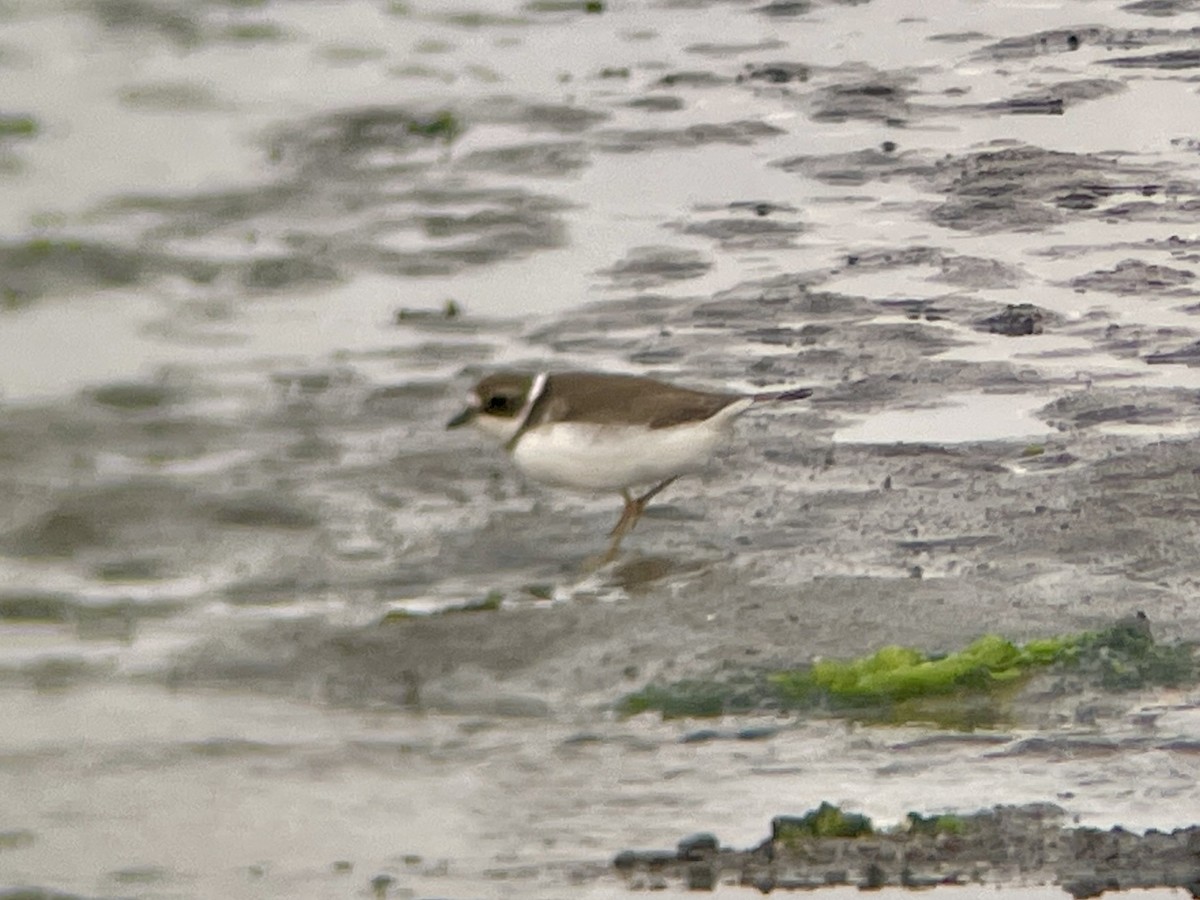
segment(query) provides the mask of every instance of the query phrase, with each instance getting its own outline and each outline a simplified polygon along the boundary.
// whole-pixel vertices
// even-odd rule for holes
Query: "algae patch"
[[[679,681],[668,685],[650,685],[623,698],[619,704],[619,711],[625,715],[634,715],[648,711],[657,710],[665,718],[714,717],[727,713],[748,712],[755,708],[759,699],[754,692],[740,691],[734,686],[724,682],[695,679]]]
[[[1118,691],[1189,684],[1198,679],[1194,644],[1160,644],[1154,640],[1147,618],[1141,612],[1101,630],[1016,643],[996,634],[983,635],[960,651],[933,655],[908,647],[888,646],[866,656],[847,660],[823,660],[784,670],[749,672],[709,679],[690,679],[668,684],[652,684],[622,698],[617,709],[628,716],[656,709],[664,718],[705,717],[761,711],[806,711],[884,723],[934,722],[940,726],[965,730],[994,726],[1011,719],[1010,702],[1037,672],[1080,678],[1102,691]]]
[[[818,808],[800,816],[776,816],[772,822],[772,841],[792,846],[811,838],[853,838],[874,834],[874,829],[870,819],[862,814],[844,812],[840,807],[823,801]]]
[[[459,118],[449,110],[443,110],[426,117],[414,117],[408,124],[408,132],[413,135],[431,139],[439,139],[450,145],[463,133],[465,127]]]
[[[749,712],[771,706],[778,706],[778,691],[766,681],[765,673],[752,673],[723,679],[687,679],[665,685],[651,684],[622,698],[617,705],[618,712],[624,715],[635,715],[649,711],[658,711],[664,719],[697,717],[701,718]]]
[[[823,800],[818,807],[800,816],[778,815],[772,821],[772,842],[794,848],[806,841],[833,838],[860,838],[878,835],[910,835],[915,836],[962,835],[969,827],[970,818],[951,814],[935,814],[927,815],[910,811],[902,822],[892,827],[877,829],[870,818],[864,814],[846,811],[836,805]]]
[[[20,114],[16,115],[0,113],[0,139],[9,138],[31,138],[37,135],[40,129],[38,121],[33,116]]]
[[[1030,642],[1021,647],[1002,637],[989,634],[981,637],[960,651],[939,656],[928,656],[914,649],[896,646],[885,647],[869,656],[847,661],[822,660],[802,669],[775,673],[770,678],[786,699],[826,701],[835,706],[867,706],[905,701],[927,696],[969,691],[993,690],[1023,678],[1034,668],[1070,659],[1077,651],[1078,639],[1071,637]]]

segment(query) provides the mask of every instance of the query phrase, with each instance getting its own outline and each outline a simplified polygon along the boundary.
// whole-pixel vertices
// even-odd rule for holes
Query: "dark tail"
[[[813,389],[809,388],[800,388],[785,391],[760,393],[753,395],[754,402],[782,402],[800,400],[810,397],[813,393]]]

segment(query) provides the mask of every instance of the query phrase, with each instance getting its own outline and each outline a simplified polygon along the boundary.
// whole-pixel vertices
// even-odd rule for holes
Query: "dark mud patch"
[[[935,300],[903,299],[880,302],[810,287],[828,277],[827,271],[747,282],[707,300],[670,300],[649,295],[595,307],[531,333],[529,340],[576,354],[578,366],[581,353],[615,353],[643,365],[688,363],[713,383],[745,378],[755,385],[825,384],[815,405],[850,404],[847,409],[879,408],[924,396],[932,384],[960,389],[1019,390],[1030,378],[1006,363],[974,364],[938,356],[965,341],[954,329],[935,327],[943,320],[974,329],[980,319],[996,310],[992,303],[957,294]],[[900,313],[911,322],[875,321],[887,313]],[[920,255],[918,262],[940,259],[936,252]],[[737,338],[737,352],[731,351],[730,334]]]
[[[1028,303],[1022,304],[1009,304],[1000,312],[985,317],[978,322],[978,328],[987,332],[1016,337],[1042,334],[1047,323],[1055,323],[1059,320],[1054,314]]]
[[[1098,315],[1084,323],[1073,326],[1075,332],[1092,341],[1104,352],[1115,358],[1141,358],[1148,364],[1171,363],[1186,363],[1190,355],[1190,348],[1182,342],[1196,339],[1195,329],[1161,326],[1157,327],[1132,324],[1120,324],[1108,320],[1106,316]]]
[[[622,130],[610,129],[597,131],[595,137],[597,149],[603,152],[616,153],[631,153],[666,150],[683,150],[714,145],[747,146],[780,136],[787,133],[782,129],[759,120],[739,120],[730,122],[696,124],[674,129],[630,129]]]
[[[952,254],[942,254],[937,262],[940,271],[931,276],[931,280],[947,283],[958,287],[980,289],[1009,289],[1018,287],[1027,277],[1025,272],[1017,266],[991,258]]]
[[[786,221],[779,218],[767,218],[769,208],[761,207],[763,212],[752,211],[747,215],[725,218],[710,218],[671,226],[682,234],[701,236],[713,239],[724,249],[749,250],[753,249],[764,250],[787,248],[794,245],[794,239],[806,230],[802,222]]]
[[[0,889],[0,900],[91,900],[86,896],[73,893],[60,891],[52,888],[32,887],[19,887],[15,888]]]
[[[654,83],[653,87],[669,88],[695,88],[720,87],[728,84],[733,80],[726,76],[722,76],[714,72],[702,70],[671,72],[661,77]]]
[[[813,8],[815,4],[809,0],[772,0],[774,1],[755,8],[755,12],[771,18],[791,18],[798,17],[808,14]]]
[[[501,96],[490,98],[467,109],[466,118],[468,122],[480,122],[518,126],[534,133],[547,132],[563,135],[582,135],[612,117],[607,112],[573,104],[546,102],[531,102],[518,98]]]
[[[103,27],[116,31],[135,30],[148,30],[183,46],[193,46],[199,43],[203,34],[203,28],[197,17],[183,9],[135,0],[97,0],[91,4],[91,12]]]
[[[877,73],[867,77],[853,77],[855,73],[846,73],[850,78],[837,78],[838,83],[819,88],[809,98],[809,115],[816,122],[878,121],[894,125],[902,125],[913,117],[911,102],[914,95],[915,77],[896,73]]]
[[[912,246],[881,249],[870,249],[849,253],[845,259],[845,268],[867,272],[914,268],[928,268],[932,270],[928,277],[930,281],[950,284],[958,287],[1000,289],[1015,288],[1028,278],[1027,273],[1017,266],[996,259],[959,254],[941,248],[929,246]]]
[[[367,270],[412,277],[446,274],[563,245],[566,230],[559,215],[568,205],[551,197],[518,190],[442,185],[413,188],[412,179],[397,174],[404,186],[368,188],[376,178],[359,173],[363,187],[327,192],[327,175],[282,183],[261,193],[200,195],[175,199],[129,198],[113,211],[130,220],[149,214],[154,221],[145,234],[153,241],[167,243],[184,236],[197,242],[219,241],[235,230],[257,236],[245,249],[251,258],[231,259],[213,254],[200,259],[159,258],[155,271],[169,273],[179,269],[212,291],[225,287],[275,293],[339,282],[347,272]],[[503,173],[533,159],[521,148],[469,158],[464,165]],[[579,160],[554,148],[531,148],[545,176],[556,175]],[[346,217],[337,224],[312,215],[316,208],[334,206]],[[292,253],[271,252],[272,234]]]
[[[739,76],[739,82],[772,86],[811,81],[816,85],[805,91],[789,87],[780,89],[802,106],[813,121],[831,123],[854,121],[874,121],[901,128],[932,121],[972,116],[1027,115],[1062,115],[1069,107],[1110,96],[1128,89],[1123,82],[1110,79],[1086,78],[1035,85],[1006,98],[965,100],[966,90],[953,88],[936,95],[922,91],[919,73],[911,71],[866,71],[860,66],[813,71],[802,63],[776,63],[762,66],[747,66]]]
[[[1122,29],[1093,25],[1082,25],[1075,27],[1049,30],[1005,38],[981,48],[976,54],[976,58],[991,59],[1000,61],[1038,58],[1056,54],[1073,53],[1085,47],[1099,48],[1107,52],[1133,49],[1167,43],[1184,42],[1194,38],[1194,32],[1186,30],[1154,29]],[[1112,61],[1101,59],[1101,63]]]
[[[811,68],[803,63],[791,62],[776,62],[763,64],[747,64],[738,75],[738,81],[757,81],[772,85],[785,84],[792,82],[804,82],[808,80],[811,74]]]
[[[944,199],[923,214],[937,224],[948,229],[993,232],[1039,231],[1081,215],[1109,220],[1176,221],[1189,214],[1191,200],[1199,191],[1197,185],[1150,166],[1132,164],[1115,157],[1048,150],[1030,145],[1012,145],[934,160],[918,152],[897,152],[894,147],[820,156],[796,156],[777,161],[774,166],[828,183],[858,186],[900,177],[912,180]]]
[[[48,293],[63,293],[82,287],[118,287],[131,285],[139,281],[152,265],[152,258],[142,252],[85,240],[41,238],[0,245],[0,291],[4,304],[11,307],[26,304]]]
[[[1043,87],[1035,88],[1021,95],[1015,102],[1033,104],[1028,111],[1037,111],[1036,103],[1052,104],[1057,103],[1063,111],[1076,104],[1112,96],[1127,91],[1128,87],[1124,82],[1098,78],[1084,78],[1070,81],[1057,82]],[[1018,107],[1012,111],[1017,112],[1023,111]]]
[[[1190,366],[1200,365],[1200,340],[1174,349],[1150,353],[1145,358],[1148,364],[1180,364]]]
[[[712,267],[712,263],[696,251],[669,247],[638,247],[631,250],[627,256],[610,267],[597,273],[609,277],[617,286],[643,290],[678,281],[696,278],[703,275]]]
[[[974,31],[961,31],[959,32],[948,32],[931,35],[927,40],[934,42],[951,44],[976,43],[989,39],[989,35],[982,32]]]
[[[326,287],[358,272],[371,271],[411,277],[440,276],[565,245],[566,233],[561,214],[570,204],[523,187],[473,184],[472,172],[517,179],[564,177],[588,165],[588,149],[577,140],[522,142],[474,150],[455,160],[448,151],[470,124],[455,111],[376,106],[341,110],[280,125],[262,138],[270,167],[267,181],[254,187],[174,196],[125,196],[102,205],[93,218],[129,236],[123,243],[56,233],[0,245],[0,299],[10,307],[83,289],[136,288],[164,278],[182,278],[198,296],[235,292],[273,293]],[[608,116],[569,106],[497,103],[480,107],[471,123],[512,122],[529,131],[576,135]]]
[[[209,112],[229,107],[206,85],[187,82],[169,82],[130,86],[122,90],[120,94],[121,102],[128,107],[150,111],[193,112]]]
[[[100,406],[119,411],[133,412],[162,409],[179,399],[178,391],[163,382],[129,381],[103,385],[86,392],[86,396],[94,403]]]
[[[1059,399],[1040,410],[1038,416],[1061,430],[1090,428],[1111,424],[1162,426],[1196,414],[1198,405],[1195,392],[1182,390],[1164,391],[1144,391],[1134,388],[1122,390],[1096,388],[1091,390],[1076,392]]]
[[[223,4],[161,4],[139,0],[90,0],[80,6],[89,13],[101,27],[119,36],[131,33],[152,35],[185,50],[213,44],[240,44],[282,40],[288,35],[286,29],[255,14],[257,10],[254,4],[227,6]]]
[[[296,504],[272,495],[258,492],[250,492],[210,502],[208,512],[216,523],[251,528],[264,528],[290,530],[304,530],[316,527],[319,520],[313,512]]]
[[[107,877],[114,883],[120,885],[141,885],[146,886],[164,883],[170,881],[176,874],[164,868],[152,866],[117,869],[108,873]]]
[[[868,148],[856,151],[822,155],[805,155],[789,157],[772,163],[785,171],[798,173],[825,183],[849,186],[858,186],[899,176],[930,176],[935,170],[934,164],[917,153],[898,152],[893,148],[885,146],[878,148]]]
[[[585,145],[576,141],[561,141],[517,145],[474,151],[460,158],[459,163],[463,169],[525,175],[535,177],[564,177],[573,174],[590,165]]]
[[[1176,70],[1191,69],[1200,67],[1200,51],[1192,50],[1181,50],[1136,56],[1115,58],[1103,61],[1107,65],[1124,68],[1147,68],[1171,71]]]
[[[1180,263],[1200,263],[1200,240],[1178,235],[1173,235],[1165,239],[1151,238],[1135,241],[1126,241],[1087,245],[1069,244],[1055,244],[1045,247],[1031,249],[1031,253],[1036,256],[1059,258],[1076,258],[1089,255],[1100,251],[1128,253],[1161,253]]]
[[[1110,270],[1097,270],[1072,278],[1068,284],[1077,290],[1100,290],[1118,294],[1173,296],[1193,296],[1197,292],[1193,286],[1196,276],[1194,271],[1147,263],[1137,259],[1127,259],[1118,263]]]
[[[1123,5],[1121,9],[1135,14],[1156,17],[1170,17],[1200,10],[1200,4],[1193,0],[1138,0],[1135,2]]]
[[[685,107],[684,99],[671,95],[651,95],[630,100],[625,105],[631,108],[651,113],[666,113],[679,111]]]
[[[845,885],[867,890],[893,886],[915,889],[946,885],[1008,885],[1016,882],[1058,885],[1075,898],[1094,897],[1106,892],[1158,887],[1179,888],[1196,895],[1195,848],[1200,841],[1200,826],[1137,834],[1120,828],[1106,829],[1068,827],[1066,812],[1050,804],[999,807],[967,815],[925,815],[914,812],[897,828],[877,831],[866,817],[826,804],[802,816],[779,815],[772,821],[771,836],[749,851],[724,848],[712,834],[685,837],[674,851],[623,851],[613,864],[631,889],[661,889],[677,883],[694,890],[711,890],[719,884],[752,887],[765,894],[778,890],[806,890]]]
[[[72,598],[70,594],[30,591],[0,593],[0,620],[50,622],[61,622],[66,620],[68,611],[72,608]]]
[[[354,173],[371,172],[381,176],[395,171],[401,160],[425,147],[451,144],[466,127],[453,111],[445,110],[425,112],[403,108],[379,106],[342,110],[279,128],[267,143],[268,156],[277,164],[293,166],[311,174],[324,173],[346,176]]]
[[[1133,196],[1153,196],[1163,191],[1163,175],[1147,168],[1127,165],[1111,159],[1026,146],[1019,146],[977,153],[939,163],[939,173],[930,180],[933,188],[948,198],[931,212],[931,219],[939,225],[958,230],[1007,231],[1038,230],[1066,220],[1070,214],[1089,212],[1116,215],[1115,202]],[[1125,206],[1121,214],[1133,215],[1132,207]]]

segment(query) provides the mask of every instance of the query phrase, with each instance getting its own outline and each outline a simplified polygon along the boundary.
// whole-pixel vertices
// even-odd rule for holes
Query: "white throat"
[[[548,372],[540,372],[534,378],[524,403],[516,416],[508,418],[478,414],[472,420],[472,424],[484,432],[505,444],[512,440],[525,425],[531,414],[535,404],[545,391],[549,376]]]

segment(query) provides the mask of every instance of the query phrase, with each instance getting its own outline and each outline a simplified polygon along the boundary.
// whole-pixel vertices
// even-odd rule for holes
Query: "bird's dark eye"
[[[508,410],[510,401],[508,397],[501,395],[494,395],[488,399],[485,410],[491,413],[501,413]]]

